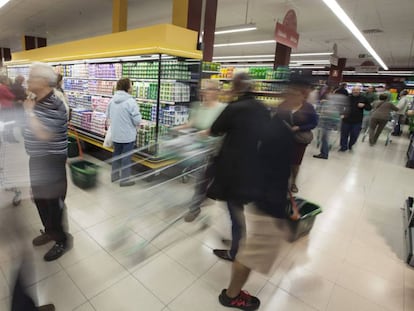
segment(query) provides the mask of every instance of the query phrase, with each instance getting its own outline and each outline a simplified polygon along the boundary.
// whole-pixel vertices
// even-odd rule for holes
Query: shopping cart
[[[0,189],[4,189],[6,191],[15,193],[14,194],[14,196],[12,200],[12,205],[16,206],[20,205],[21,201],[21,192],[18,188],[14,187],[7,187],[5,169],[5,154],[7,143],[3,140],[3,135],[8,126],[12,126],[15,122],[14,121],[6,122],[1,122],[0,120]]]
[[[397,114],[393,112],[392,111],[390,119],[387,123],[382,133],[385,133],[386,138],[385,142],[385,146],[387,146],[392,142],[391,135],[392,137],[392,133],[395,127],[398,122],[398,118],[399,118],[398,114]],[[362,138],[362,142],[364,142],[369,135],[369,126],[364,132]]]
[[[139,199],[129,215],[120,221],[114,228],[113,232],[107,237],[109,244],[114,249],[122,248],[126,243],[128,232],[135,222],[146,216],[153,216],[161,213],[168,216],[155,225],[155,228],[150,236],[146,239],[137,244],[129,246],[125,251],[126,255],[132,255],[152,242],[164,232],[182,220],[188,212],[191,205],[194,192],[194,187],[190,184],[184,184],[179,182],[184,177],[195,174],[202,174],[208,164],[208,160],[214,153],[216,149],[214,141],[202,138],[196,133],[192,133],[165,140],[161,140],[157,145],[159,153],[163,155],[164,159],[172,162],[164,167],[139,173],[130,177],[129,180],[135,181],[136,187],[133,193]],[[205,213],[203,217],[199,217],[196,223],[201,224],[200,230],[206,228],[209,222],[208,213]],[[115,157],[106,162],[110,163],[125,156],[129,156],[133,153],[138,152],[143,148],[139,148],[130,153]],[[172,176],[166,172],[172,169],[180,173]],[[147,180],[154,176],[158,176],[158,178],[152,178],[150,182]],[[146,149],[154,146],[145,146]]]

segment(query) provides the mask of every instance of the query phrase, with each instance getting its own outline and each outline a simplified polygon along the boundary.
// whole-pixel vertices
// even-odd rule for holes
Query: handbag
[[[104,147],[109,148],[113,147],[112,135],[111,126],[109,126],[107,131],[105,137],[103,145]]]
[[[313,133],[310,131],[297,131],[299,132],[294,132],[294,139],[297,143],[304,144],[310,144],[312,141],[314,137]]]

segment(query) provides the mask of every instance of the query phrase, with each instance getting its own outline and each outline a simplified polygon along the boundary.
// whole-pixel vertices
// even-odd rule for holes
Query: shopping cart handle
[[[15,121],[1,122],[0,120],[0,132],[4,130],[5,127],[12,125],[16,122]]]

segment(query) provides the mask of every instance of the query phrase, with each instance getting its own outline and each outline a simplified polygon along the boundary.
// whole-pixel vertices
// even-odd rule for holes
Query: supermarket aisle
[[[317,151],[314,146],[308,148],[298,185],[301,190],[301,195],[322,205],[325,211],[318,219],[310,238],[286,246],[271,277],[253,273],[246,289],[262,299],[262,310],[304,311],[313,310],[340,311],[344,310],[401,311],[414,310],[414,270],[408,269],[401,259],[403,251],[401,207],[406,196],[414,194],[410,185],[414,175],[414,170],[404,168],[405,154],[408,143],[406,139],[398,138],[389,146],[378,145],[372,149],[367,143],[358,145],[353,154],[332,152],[330,159],[326,161],[311,158]],[[175,183],[141,214],[126,226],[124,219],[138,210],[137,205],[145,201],[151,196],[140,191],[139,187],[124,189],[109,183],[109,168],[102,171],[100,186],[92,191],[83,191],[70,184],[68,202],[71,231],[75,238],[75,248],[56,262],[46,264],[41,259],[47,247],[34,250],[37,273],[29,283],[36,284],[40,303],[55,302],[58,311],[74,310],[81,311],[145,310],[150,311],[210,311],[227,310],[218,304],[217,297],[221,289],[226,287],[230,274],[230,264],[218,260],[212,253],[212,248],[221,246],[220,236],[228,233],[228,216],[220,203],[208,205],[212,226],[203,230],[202,223],[191,224],[179,223],[139,252],[131,254],[131,249],[148,239],[178,212],[164,208],[191,195],[189,185]],[[11,261],[4,256],[5,245],[1,245],[0,258],[0,311],[7,310]],[[28,239],[38,231],[39,220],[31,203],[27,200],[16,212],[27,220]],[[106,237],[120,227],[125,228],[124,235],[126,243],[117,247]]]

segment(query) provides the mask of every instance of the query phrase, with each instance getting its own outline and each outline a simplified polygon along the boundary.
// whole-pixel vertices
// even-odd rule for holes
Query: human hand
[[[300,127],[298,126],[293,126],[292,129],[293,132],[298,132],[300,129]]]
[[[210,131],[208,128],[207,130],[203,130],[198,132],[198,134],[200,137],[204,137],[204,138],[209,136],[210,135]]]
[[[27,111],[31,111],[33,110],[36,103],[34,99],[29,99],[25,100],[25,101],[23,105],[25,110]]]
[[[365,106],[365,104],[363,103],[358,103],[358,107],[360,108],[364,108]]]

